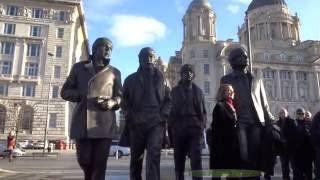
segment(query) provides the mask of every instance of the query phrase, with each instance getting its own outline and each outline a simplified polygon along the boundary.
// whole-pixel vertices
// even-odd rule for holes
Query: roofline
[[[54,2],[69,5],[76,6],[79,12],[79,15],[81,28],[83,32],[84,36],[84,40],[86,47],[87,54],[90,55],[89,41],[88,38],[87,28],[85,22],[84,10],[82,0],[37,0],[39,1],[46,2],[51,3],[49,2]]]

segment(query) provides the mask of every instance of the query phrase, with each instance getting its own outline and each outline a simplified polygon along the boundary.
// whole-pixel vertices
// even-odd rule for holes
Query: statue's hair
[[[233,63],[236,58],[237,57],[242,54],[246,54],[246,51],[242,48],[234,48],[236,49],[232,49],[229,55],[228,60],[231,66],[232,66]]]
[[[154,51],[155,50],[150,47],[145,47],[141,49],[138,55],[138,56],[140,60],[140,56],[141,57],[146,53],[150,51],[156,52]]]
[[[180,75],[182,75],[182,73],[188,70],[189,70],[193,73],[195,74],[194,66],[190,64],[185,64],[181,67],[180,71]]]
[[[94,53],[97,49],[98,47],[103,46],[111,45],[111,49],[113,46],[113,44],[111,40],[105,37],[99,37],[101,38],[97,38],[94,42],[92,46],[92,54],[94,54]]]

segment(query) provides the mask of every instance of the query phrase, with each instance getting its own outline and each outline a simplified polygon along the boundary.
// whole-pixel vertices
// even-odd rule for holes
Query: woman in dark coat
[[[218,101],[213,110],[212,117],[212,122],[211,126],[212,132],[211,146],[210,163],[210,169],[235,169],[239,167],[239,150],[238,146],[237,125],[237,119],[235,110],[233,104],[234,92],[232,86],[228,84],[221,84],[221,85],[218,91],[217,97],[217,101]]]

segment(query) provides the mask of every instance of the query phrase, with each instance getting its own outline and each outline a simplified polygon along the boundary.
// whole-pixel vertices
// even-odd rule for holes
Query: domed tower
[[[188,43],[194,41],[208,41],[215,42],[216,38],[215,25],[215,19],[216,17],[208,0],[193,0],[190,4],[184,17],[183,16],[184,36],[184,43]]]
[[[193,64],[196,74],[194,82],[202,89],[205,96],[206,106],[209,113],[212,110],[215,100],[216,91],[219,85],[219,80],[221,69],[221,62],[217,61],[216,54],[216,48],[217,44],[216,39],[215,22],[216,18],[215,14],[208,0],[193,0],[190,4],[183,18],[183,25],[184,31],[183,46],[181,50],[181,54],[182,64]],[[208,112],[208,117],[209,118],[209,114]]]
[[[296,44],[298,42],[300,42],[299,23],[299,19],[296,14],[295,16],[290,15],[287,5],[285,0],[253,0],[250,4],[247,10],[247,16],[249,19],[251,39],[253,50],[254,54],[255,49],[261,47],[289,47]],[[247,33],[246,21],[239,30],[238,33],[241,44],[247,45]]]

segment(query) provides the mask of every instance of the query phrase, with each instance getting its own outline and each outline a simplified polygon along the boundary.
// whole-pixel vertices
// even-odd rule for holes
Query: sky
[[[182,19],[188,6],[192,0],[83,0],[86,23],[88,31],[90,48],[95,39],[99,37],[109,37],[113,42],[114,48],[112,54],[111,64],[120,70],[122,75],[122,79],[137,70],[138,66],[138,54],[143,47],[152,47],[156,52],[157,56],[159,56],[167,63],[171,55],[174,56],[176,51],[181,49],[183,38]],[[217,39],[221,40],[233,39],[238,42],[237,31],[239,25],[243,24],[245,12],[251,0],[209,0],[217,17],[216,24]],[[317,22],[320,18],[320,12],[318,9],[320,6],[320,0],[285,0],[292,15],[298,13],[301,24],[301,34],[302,40],[320,40],[320,23]]]

